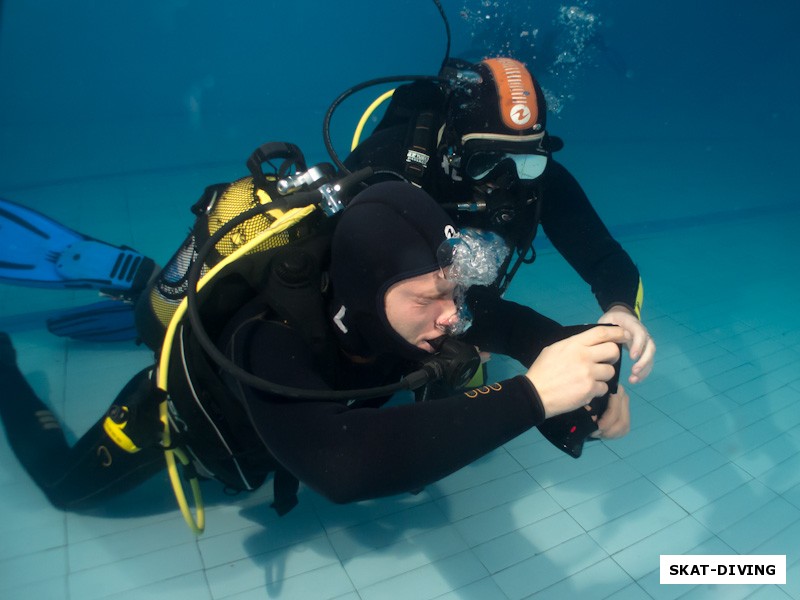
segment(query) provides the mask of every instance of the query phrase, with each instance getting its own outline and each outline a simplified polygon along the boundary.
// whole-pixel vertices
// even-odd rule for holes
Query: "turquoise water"
[[[630,388],[634,426],[628,438],[592,445],[578,462],[559,454],[532,431],[418,495],[336,507],[303,488],[299,508],[281,520],[268,509],[271,489],[231,500],[208,488],[208,532],[197,541],[185,528],[165,481],[158,480],[96,515],[63,514],[50,508],[0,441],[0,598],[94,599],[149,598],[566,598],[800,598],[800,334],[797,231],[800,221],[797,146],[800,49],[794,33],[800,10],[795,2],[581,2],[443,1],[453,32],[452,55],[509,53],[530,63],[550,98],[549,129],[567,142],[559,158],[573,171],[642,271],[646,292],[644,318],[660,348],[650,380]],[[329,103],[348,87],[374,76],[436,72],[444,51],[443,25],[433,2],[418,0],[375,6],[362,2],[200,2],[188,0],[107,3],[3,0],[0,35],[0,195],[36,208],[87,234],[131,246],[164,261],[192,222],[188,208],[207,184],[240,177],[250,151],[264,141],[282,139],[300,144],[311,161],[325,159],[320,126]],[[94,422],[129,376],[152,359],[146,351],[127,344],[96,345],[58,340],[43,330],[43,318],[55,308],[97,300],[93,293],[46,291],[0,286],[0,327],[12,333],[24,372],[76,438]],[[657,575],[660,554],[786,554],[788,573],[786,586],[661,586]],[[542,239],[539,261],[516,278],[508,294],[566,323],[597,319],[597,306],[586,287]],[[334,144],[344,154],[357,118],[375,95],[367,92],[342,106],[333,123]],[[516,367],[502,362],[493,367],[498,374]]]

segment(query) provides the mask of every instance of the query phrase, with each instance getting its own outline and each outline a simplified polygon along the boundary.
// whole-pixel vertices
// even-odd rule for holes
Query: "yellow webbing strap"
[[[205,519],[202,497],[197,477],[190,477],[190,483],[195,504],[196,519],[189,507],[177,467],[176,458],[186,467],[191,462],[183,449],[171,447],[171,434],[168,415],[167,400],[160,405],[160,417],[164,428],[163,441],[169,477],[181,512],[190,529],[198,536],[204,531]],[[284,213],[280,210],[268,211],[276,219],[270,227],[240,247],[212,268],[208,272],[197,284],[198,291],[224,268],[269,238],[292,227],[316,209],[314,205],[292,209]],[[157,381],[158,387],[166,393],[169,362],[176,332],[187,310],[188,300],[184,297],[172,318],[166,331],[159,361]]]
[[[362,133],[367,121],[375,110],[386,100],[394,94],[395,89],[392,89],[379,96],[372,103],[366,110],[361,117],[354,133],[354,134],[351,146],[351,151],[357,147]]]

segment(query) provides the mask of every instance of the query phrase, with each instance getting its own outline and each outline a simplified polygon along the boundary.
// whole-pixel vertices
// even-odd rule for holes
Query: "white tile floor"
[[[3,439],[0,445],[0,598],[33,600],[168,599],[433,599],[612,598],[616,600],[694,598],[800,599],[800,327],[796,232],[800,226],[800,211],[787,208],[774,213],[742,213],[714,222],[671,221],[668,227],[641,228],[620,238],[645,274],[645,319],[659,345],[657,366],[650,380],[632,388],[633,432],[623,440],[589,445],[580,461],[565,457],[532,431],[419,494],[338,507],[302,488],[300,507],[281,519],[268,507],[271,487],[248,496],[229,499],[207,484],[208,529],[198,540],[189,533],[174,506],[168,484],[162,477],[95,515],[65,514],[52,509],[20,469]],[[127,344],[94,345],[65,342],[48,335],[41,325],[43,313],[54,308],[94,300],[93,294],[0,288],[0,326],[11,331],[26,376],[77,436],[94,422],[129,376],[151,359],[147,352]],[[13,196],[86,232],[108,240],[121,240],[166,259],[189,224],[188,206],[206,183],[236,174],[187,171],[169,176],[75,184],[69,189],[25,190]],[[660,586],[659,554],[704,554],[786,554],[789,567],[786,586]],[[586,322],[597,316],[589,291],[551,250],[544,249],[536,265],[520,275],[509,295],[565,322]],[[166,203],[142,190],[165,189],[183,200]],[[499,360],[492,372],[500,376],[515,366]],[[55,196],[82,198],[70,207],[54,200]],[[120,192],[114,202],[107,201],[109,185]],[[163,216],[154,225],[152,210]]]

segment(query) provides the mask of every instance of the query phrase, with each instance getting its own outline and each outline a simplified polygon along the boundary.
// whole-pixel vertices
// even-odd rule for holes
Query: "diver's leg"
[[[16,363],[16,353],[7,334],[0,332],[0,384],[4,391],[4,397],[0,404],[0,416],[3,422],[9,444],[20,462],[34,481],[42,487],[42,483],[51,481],[61,472],[61,463],[69,448],[57,418],[37,396],[19,370]]]
[[[164,463],[163,452],[159,443],[158,399],[152,392],[149,370],[142,371],[126,385],[109,411],[70,449],[57,418],[36,395],[17,367],[15,351],[7,334],[0,333],[0,383],[4,390],[4,398],[0,403],[0,414],[11,448],[29,475],[47,496],[53,505],[61,509],[88,508],[134,487],[163,469]],[[132,453],[129,443],[120,445],[120,436],[111,436],[104,422],[111,416],[117,422],[122,411],[127,418],[126,437],[141,449]]]

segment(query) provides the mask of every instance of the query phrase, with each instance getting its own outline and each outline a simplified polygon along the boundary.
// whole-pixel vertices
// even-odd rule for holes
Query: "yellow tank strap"
[[[351,146],[351,151],[357,147],[362,133],[367,121],[375,110],[385,101],[393,95],[396,89],[392,89],[384,93],[374,100],[362,115],[355,130]]]
[[[205,524],[204,507],[199,482],[195,476],[189,479],[194,501],[196,517],[191,513],[177,468],[176,457],[185,467],[191,462],[182,449],[171,447],[171,433],[168,415],[167,400],[160,405],[160,415],[163,427],[162,443],[165,448],[165,455],[169,477],[181,512],[189,528],[198,536],[203,532]],[[197,285],[198,291],[224,268],[268,239],[292,227],[318,208],[314,205],[291,209],[285,213],[277,210],[269,212],[277,217],[270,227],[240,247],[209,270]],[[177,329],[187,310],[188,300],[183,298],[168,326],[165,335],[158,366],[157,386],[166,393],[170,357]]]

